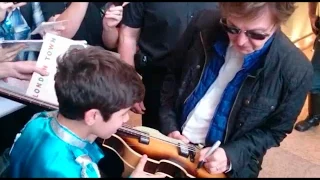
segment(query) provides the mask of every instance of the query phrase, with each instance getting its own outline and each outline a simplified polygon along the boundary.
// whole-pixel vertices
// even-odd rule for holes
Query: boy
[[[58,60],[57,71],[55,78],[55,89],[59,104],[59,111],[49,112],[45,112],[37,114],[28,122],[20,134],[18,134],[10,152],[10,166],[9,171],[11,177],[81,177],[101,177],[97,164],[104,155],[98,145],[94,142],[97,137],[106,139],[116,132],[123,124],[129,120],[128,112],[132,105],[143,100],[145,90],[139,77],[133,68],[119,60],[109,52],[97,47],[89,47],[81,50],[74,49],[68,52]],[[144,155],[139,164],[130,177],[151,177],[142,171],[147,157]]]

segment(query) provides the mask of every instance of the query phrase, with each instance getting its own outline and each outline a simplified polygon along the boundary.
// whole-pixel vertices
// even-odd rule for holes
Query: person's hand
[[[143,101],[139,103],[135,103],[131,109],[131,111],[137,114],[144,114],[144,112],[146,109],[144,105]]]
[[[0,62],[6,62],[13,61],[14,59],[20,51],[27,47],[25,44],[15,44],[10,47],[2,48],[0,48]]]
[[[168,134],[168,136],[172,138],[180,140],[187,144],[191,141],[190,140],[184,136],[178,131],[174,131]]]
[[[59,24],[55,25],[54,25],[53,29],[48,29],[44,28],[43,31],[40,32],[40,34],[44,39],[45,34],[48,33],[54,34],[60,36],[62,32],[63,31],[64,31],[66,27],[65,26],[64,24],[58,25]],[[49,22],[55,22],[60,15],[61,14],[57,14],[55,15],[50,17],[48,21]]]
[[[103,25],[104,29],[113,28],[114,28],[121,22],[123,15],[123,6],[115,6],[113,3],[106,11],[103,20]]]
[[[16,62],[4,62],[0,64],[0,73],[2,77],[0,77],[1,78],[5,78],[9,77],[16,78],[22,80],[30,80],[34,72],[38,73],[43,76],[49,75],[48,74],[48,72],[36,66],[36,62],[34,61],[18,61]]]
[[[60,15],[61,14],[57,14],[55,15],[50,17],[48,21],[49,22],[55,22]]]
[[[10,2],[0,2],[0,22],[1,22],[5,19],[7,11],[8,12],[9,12],[14,9],[18,7],[20,7],[26,5],[26,2],[21,2],[14,4],[16,3]]]
[[[131,2],[123,2],[122,7],[124,7]]]
[[[145,155],[143,155],[140,160],[134,171],[131,173],[130,177],[133,178],[164,178],[167,176],[160,174],[153,174],[155,175],[148,173],[147,174],[144,170],[145,165],[147,161],[147,158],[149,158]]]
[[[311,26],[313,33],[317,35],[319,31],[320,30],[316,27],[316,23],[319,23],[317,21],[317,17],[315,14],[314,16],[310,16],[309,18],[310,20]]]
[[[204,166],[209,173],[213,174],[222,173],[228,170],[229,168],[229,161],[223,148],[218,148],[210,155],[206,158],[204,159],[205,154],[209,151],[211,147],[208,147],[201,150],[200,153],[199,161],[203,160],[205,161]]]

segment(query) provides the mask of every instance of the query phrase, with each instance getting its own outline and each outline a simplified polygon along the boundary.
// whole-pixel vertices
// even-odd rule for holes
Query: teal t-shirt
[[[70,131],[70,130],[58,123],[56,119],[58,113],[55,111],[51,112],[44,112],[37,114],[31,119],[17,136],[15,142],[12,147],[10,153],[10,170],[9,168],[10,177],[17,178],[44,178],[48,177],[59,178],[77,178],[86,177],[93,178],[100,177],[100,173],[97,164],[98,162],[104,155],[99,146],[94,142],[89,142],[80,138]]]

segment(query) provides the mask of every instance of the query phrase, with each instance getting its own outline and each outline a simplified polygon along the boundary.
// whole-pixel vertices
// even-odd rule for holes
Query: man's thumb
[[[176,138],[182,141],[187,144],[190,142],[186,137],[180,134],[178,134],[177,133]]]

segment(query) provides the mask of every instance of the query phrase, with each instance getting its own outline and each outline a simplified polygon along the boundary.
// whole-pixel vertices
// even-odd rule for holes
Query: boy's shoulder
[[[57,112],[42,112],[34,115],[21,132],[17,137],[12,147],[10,154],[11,168],[13,178],[14,177],[80,177],[81,167],[75,160],[74,155],[67,144],[62,141],[56,137],[51,133],[50,120],[52,118],[54,118]],[[27,160],[32,158],[32,161]]]

